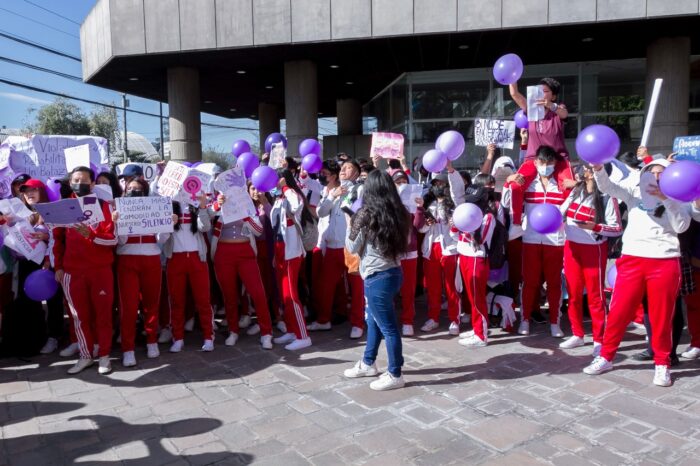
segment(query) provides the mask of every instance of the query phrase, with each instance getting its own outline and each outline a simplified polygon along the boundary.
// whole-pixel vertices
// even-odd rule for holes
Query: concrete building
[[[259,120],[261,139],[279,128],[280,118],[285,118],[290,152],[294,154],[300,140],[318,135],[318,116],[338,116],[338,136],[324,138],[325,156],[342,150],[360,157],[369,151],[368,132],[373,129],[405,133],[408,158],[421,155],[442,131],[455,127],[471,141],[468,156],[460,161],[474,167],[484,149],[474,148],[471,134],[475,117],[511,118],[516,108],[505,88],[494,81],[490,70],[498,56],[511,51],[521,56],[526,66],[521,88],[545,76],[557,77],[563,84],[561,100],[567,104],[571,115],[565,129],[571,143],[580,129],[594,122],[606,122],[618,131],[627,150],[638,145],[651,83],[657,76],[666,79],[650,143],[652,150],[668,150],[675,136],[690,133],[700,134],[700,59],[699,54],[700,4],[698,0],[153,0],[98,0],[80,29],[84,80],[92,84],[169,103],[171,150],[173,159],[198,160],[201,156],[200,112]]]

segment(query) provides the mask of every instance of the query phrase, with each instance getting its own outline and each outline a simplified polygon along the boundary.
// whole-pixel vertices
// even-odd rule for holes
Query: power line
[[[79,57],[68,54],[59,50],[48,47],[43,45],[10,33],[0,30],[0,36],[7,39],[32,47],[60,56],[74,60],[81,63],[81,59]]]
[[[26,4],[27,3],[54,15],[70,22],[79,26],[80,26],[80,23],[58,13],[54,11],[37,4],[28,0],[24,0]]]
[[[54,27],[50,25],[39,21],[32,18],[1,7],[0,6],[0,10],[4,11],[11,14],[25,19],[53,30],[79,39],[79,36],[62,30]]]
[[[64,73],[58,71],[45,68],[35,65],[6,57],[0,55],[0,61],[2,61],[16,65],[56,75],[64,78],[73,80],[78,82],[82,82],[82,78],[77,76]]]

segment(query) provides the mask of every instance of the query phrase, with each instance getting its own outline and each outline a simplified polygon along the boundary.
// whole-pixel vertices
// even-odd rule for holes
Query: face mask
[[[321,185],[326,186],[328,185],[328,180],[326,176],[320,175],[319,174],[318,179],[321,184]]]
[[[435,197],[439,198],[443,198],[446,197],[446,188],[443,186],[431,186],[431,191]]]
[[[555,167],[552,165],[547,165],[543,166],[541,165],[537,165],[537,170],[539,175],[547,177],[552,175]]]
[[[132,190],[127,192],[126,197],[144,197],[144,191],[140,190]]]
[[[90,184],[80,183],[72,183],[71,186],[72,191],[78,196],[81,197],[88,195],[91,193],[90,186]]]

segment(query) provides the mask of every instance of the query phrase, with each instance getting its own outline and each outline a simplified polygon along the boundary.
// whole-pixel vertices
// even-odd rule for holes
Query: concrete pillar
[[[304,138],[318,138],[318,103],[317,70],[316,64],[307,60],[286,62],[284,66],[286,136],[288,140],[288,155],[298,156],[298,145]]]
[[[350,135],[358,135],[362,134],[362,107],[359,101],[355,99],[337,99],[336,104],[337,124],[338,134],[339,136]]]
[[[201,138],[200,100],[199,72],[196,68],[178,67],[168,68],[167,74],[170,136],[171,159],[177,161],[200,161],[202,157]]]
[[[664,81],[656,110],[654,122],[647,145],[651,154],[660,152],[664,154],[670,154],[674,138],[688,134],[689,89],[690,69],[690,37],[675,37],[673,38],[661,38],[654,41],[647,47],[646,103],[648,107],[655,78],[663,78]]]
[[[265,147],[265,140],[269,134],[276,132],[280,132],[280,113],[278,105],[263,102],[259,102],[258,107],[260,148],[259,151],[261,155],[264,151]]]

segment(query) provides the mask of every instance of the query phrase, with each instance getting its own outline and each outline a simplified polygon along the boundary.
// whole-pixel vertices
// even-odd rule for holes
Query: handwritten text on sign
[[[170,199],[165,197],[122,197],[116,199],[116,211],[118,212],[117,231],[119,235],[148,235],[160,233],[169,233],[173,232],[172,212],[172,203]]]
[[[515,128],[515,121],[476,119],[474,129],[475,146],[486,146],[492,143],[501,148],[512,149],[514,144]]]
[[[248,217],[252,217],[257,214],[256,209],[246,189],[239,187],[233,187],[225,192],[226,200],[223,204],[221,209],[222,219],[223,223],[228,224]]]
[[[376,133],[372,133],[372,138],[370,155],[390,159],[398,159],[404,154],[404,139],[403,135],[395,133],[384,133],[378,132]]]
[[[686,136],[684,137],[675,137],[673,145],[673,152],[677,153],[676,160],[691,160],[700,163],[700,136]]]
[[[158,190],[160,195],[166,197],[175,198],[181,190],[183,184],[189,173],[189,168],[182,164],[176,162],[170,161],[166,166],[162,175],[158,182]]]

